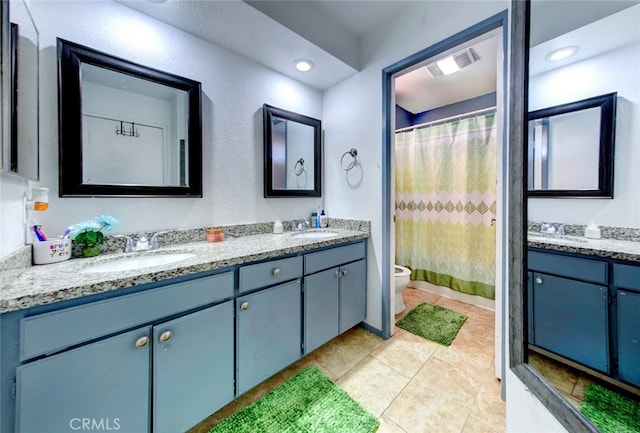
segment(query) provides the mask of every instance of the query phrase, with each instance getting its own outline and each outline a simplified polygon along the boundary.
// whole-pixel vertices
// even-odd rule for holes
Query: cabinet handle
[[[146,346],[149,342],[149,338],[146,336],[145,336],[137,339],[135,343],[136,348],[142,348]]]
[[[160,342],[164,343],[168,341],[172,338],[172,332],[170,331],[166,331],[161,334],[159,339],[160,341]]]
[[[535,281],[537,285],[538,284],[542,284],[543,282],[542,278],[540,277],[536,277]]]
[[[273,276],[277,278],[280,275],[281,271],[279,268],[275,268],[273,271]]]
[[[240,307],[240,309],[244,311],[249,309],[249,303],[247,302],[243,302]]]
[[[346,276],[344,277],[348,276],[348,271],[347,269],[343,269],[342,272],[342,276]]]
[[[342,274],[341,274],[340,270],[336,270],[335,272],[335,276],[338,278],[340,278]]]

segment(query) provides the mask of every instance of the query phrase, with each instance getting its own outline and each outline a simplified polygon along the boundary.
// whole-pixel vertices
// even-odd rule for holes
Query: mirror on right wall
[[[610,191],[587,200],[580,196],[527,193],[527,246],[525,263],[528,281],[524,293],[524,337],[527,362],[553,391],[540,398],[569,432],[628,431],[633,430],[608,430],[593,417],[594,403],[622,398],[640,407],[640,259],[640,169],[640,1],[588,1],[532,0],[530,4],[530,35],[528,90],[528,119],[548,117],[539,115],[541,110],[596,98],[614,104],[610,119],[616,119],[607,135],[615,138],[615,153],[610,146]],[[569,182],[580,182],[596,168],[602,169],[602,163],[574,153],[559,172]],[[596,113],[578,130],[570,133],[572,139],[578,139],[574,152],[588,141],[581,135],[587,127],[603,121],[602,112]],[[527,182],[543,181],[542,166],[534,167],[528,154]],[[553,61],[551,54],[565,48],[574,55]],[[592,142],[593,155],[602,158],[606,146]],[[623,409],[614,405],[614,418],[623,419]],[[592,177],[582,189],[598,189]]]

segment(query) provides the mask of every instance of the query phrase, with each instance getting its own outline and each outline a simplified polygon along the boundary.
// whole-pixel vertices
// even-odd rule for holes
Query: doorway
[[[383,114],[384,118],[383,131],[383,233],[382,269],[383,285],[383,335],[388,338],[393,333],[394,313],[393,269],[395,258],[395,182],[395,132],[397,128],[396,121],[396,78],[415,72],[437,74],[439,72],[431,67],[437,60],[466,51],[472,59],[477,53],[469,52],[469,48],[480,41],[495,38],[497,74],[496,73],[494,101],[497,132],[496,160],[495,165],[497,181],[495,199],[495,313],[495,333],[496,377],[502,377],[503,366],[504,304],[503,289],[505,281],[506,248],[502,248],[507,235],[504,233],[506,216],[504,207],[506,195],[503,179],[506,170],[504,157],[506,148],[504,107],[506,106],[506,88],[504,78],[506,74],[506,45],[507,12],[505,11],[467,29],[388,67],[383,70]],[[428,109],[419,113],[424,119],[438,110]],[[452,114],[444,115],[441,110],[440,118],[452,117]],[[458,107],[454,117],[462,115]],[[466,112],[477,110],[470,108]]]

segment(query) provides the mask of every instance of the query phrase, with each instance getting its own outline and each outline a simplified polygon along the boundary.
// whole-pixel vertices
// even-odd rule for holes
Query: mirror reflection
[[[58,39],[60,113],[60,196],[181,196],[202,197],[202,148],[200,83],[140,65],[70,42]]]
[[[563,422],[577,422],[591,427],[572,431],[597,431],[591,426],[593,419],[579,415],[586,398],[600,388],[632,400],[640,401],[640,324],[637,313],[640,309],[640,256],[633,252],[640,237],[640,225],[637,221],[637,193],[640,127],[635,115],[640,107],[640,77],[634,73],[640,65],[640,2],[572,2],[535,0],[531,2],[529,85],[529,112],[585,100],[597,95],[617,95],[615,132],[616,176],[615,197],[611,200],[576,200],[566,195],[559,199],[543,200],[538,197],[528,199],[527,302],[526,318],[528,362],[564,399],[564,404],[555,404],[556,396],[549,395],[549,403],[558,419]],[[564,182],[556,186],[550,173],[554,157],[547,154],[547,188],[567,188],[569,181],[574,189],[593,187],[593,183],[582,177],[585,171],[596,168],[595,158],[584,159],[573,154],[570,163],[561,168]],[[529,183],[537,188],[544,188],[544,152],[545,116],[539,116],[534,123],[534,132],[543,136],[537,157],[530,154]],[[583,120],[569,120],[583,125],[580,131],[571,130],[569,136],[582,151],[587,128],[603,130],[602,118],[589,108]],[[579,47],[574,56],[553,62],[548,55],[555,50],[568,46]],[[553,155],[555,135],[546,141],[548,153]],[[553,136],[555,115],[546,132]],[[602,177],[602,159],[597,166]],[[548,17],[564,17],[556,22]]]
[[[320,183],[320,144],[321,124],[320,120],[315,119],[264,104],[263,108],[264,126],[265,176],[264,182],[265,190],[265,197],[308,196],[321,196]]]
[[[10,150],[10,171],[26,178],[34,180],[39,180],[39,170],[38,85],[38,61],[39,51],[38,32],[27,5],[24,1],[12,1],[8,3],[11,23],[10,30],[11,105]]]
[[[616,93],[609,94],[535,111],[529,113],[528,144],[528,182],[529,196],[564,197],[576,196],[593,197],[612,197],[614,166],[613,168]]]
[[[83,184],[141,185],[152,186],[188,186],[188,143],[186,118],[187,108],[187,92],[118,72],[83,63],[81,67],[82,85],[82,126]]]

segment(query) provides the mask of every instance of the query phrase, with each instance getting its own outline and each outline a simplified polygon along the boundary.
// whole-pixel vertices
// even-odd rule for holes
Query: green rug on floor
[[[317,367],[311,366],[301,371],[284,383],[273,389],[257,401],[227,418],[212,428],[208,433],[374,433],[379,425],[378,420],[321,372]]]
[[[458,332],[467,319],[467,316],[445,308],[426,303],[422,303],[408,313],[396,323],[397,326],[423,338],[433,341],[445,346],[449,346],[455,338]]]
[[[621,395],[597,385],[593,384],[588,384],[585,390],[585,397],[580,409],[583,414],[603,433],[640,433],[640,403],[629,399]]]

